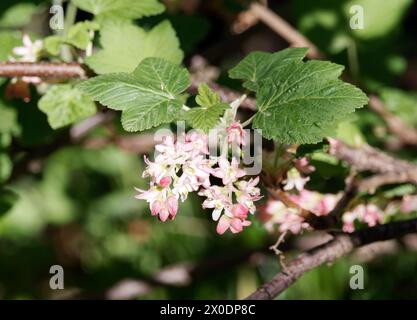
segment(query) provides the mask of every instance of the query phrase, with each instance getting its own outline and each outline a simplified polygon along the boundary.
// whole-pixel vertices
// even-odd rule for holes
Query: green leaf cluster
[[[187,70],[173,63],[161,58],[145,58],[132,73],[111,73],[92,78],[80,84],[79,88],[95,100],[112,109],[122,111],[122,123],[124,130],[132,132],[141,131],[155,127],[163,123],[168,123],[175,120],[183,105],[183,94],[190,84],[190,78]]]
[[[60,54],[61,49],[61,45],[68,44],[84,51],[92,40],[91,32],[97,31],[99,29],[99,25],[96,23],[88,20],[83,22],[79,22],[70,27],[66,36],[53,35],[45,38],[44,42],[45,50],[50,54],[55,56]]]
[[[43,97],[39,101],[38,105],[40,110],[44,112],[47,115],[49,124],[54,130],[71,124],[91,116],[95,114],[96,110],[95,103],[78,89],[69,84],[59,84],[51,87]]]
[[[320,142],[327,132],[350,114],[367,103],[367,96],[359,89],[338,79],[342,72],[344,67],[340,65],[324,61],[314,61],[302,62],[308,49],[298,48],[289,48],[273,54],[260,52],[251,53],[228,73],[231,78],[244,80],[245,87],[256,92],[258,111],[255,116],[253,122],[254,127],[262,130],[263,136],[269,139],[275,139],[283,143],[294,144],[315,143]]]
[[[130,0],[72,0],[72,3],[80,9],[95,15],[96,17],[106,19],[137,19],[148,16],[160,14],[164,11],[164,6],[157,0],[138,0],[134,1]]]
[[[143,59],[150,57],[160,57],[175,63],[180,64],[183,58],[183,53],[180,48],[179,42],[175,32],[169,21],[164,21],[159,24],[149,31],[146,31],[142,28],[130,24],[118,22],[110,22],[103,25],[100,35],[100,42],[103,49],[86,59],[86,64],[98,74],[102,74],[118,72],[132,72]]]
[[[199,129],[206,132],[210,129],[214,127],[219,121],[220,117],[229,106],[228,104],[222,103],[219,95],[211,89],[208,85],[203,83],[199,86],[196,101],[199,107],[193,108],[187,111],[184,117],[187,122],[195,129]]]

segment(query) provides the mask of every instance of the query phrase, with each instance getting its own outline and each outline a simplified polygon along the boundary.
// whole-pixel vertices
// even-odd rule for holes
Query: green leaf
[[[4,31],[0,31],[0,61],[7,61],[12,54],[12,51],[14,47],[21,46],[22,44],[22,35],[20,32]],[[0,85],[2,85],[8,79],[4,78],[0,78]]]
[[[256,91],[258,87],[258,82],[276,73],[280,72],[282,68],[286,66],[288,63],[300,61],[304,58],[307,53],[308,49],[304,48],[290,48],[272,54],[270,53],[256,51],[251,53],[236,66],[229,71],[229,76],[233,79],[238,79],[245,80],[244,87],[254,91]]]
[[[65,38],[61,36],[54,35],[52,36],[46,37],[44,40],[44,49],[50,54],[54,56],[60,55],[59,54],[61,49],[61,45],[65,43]]]
[[[9,108],[5,106],[1,100],[0,101],[0,134],[16,134],[18,131],[17,113],[15,109]]]
[[[206,132],[216,126],[219,121],[220,117],[228,107],[228,105],[220,103],[212,106],[208,108],[199,107],[191,109],[186,112],[184,116],[185,120],[195,129],[199,129]]]
[[[8,212],[14,205],[17,201],[18,199],[18,195],[13,191],[6,189],[1,189],[0,192],[0,216]]]
[[[0,61],[6,61],[12,54],[12,49],[17,46],[21,46],[22,44],[22,36],[20,32],[13,32],[4,31],[0,32]]]
[[[85,50],[92,39],[91,38],[90,31],[94,31],[98,30],[99,26],[97,23],[89,21],[83,21],[85,22],[80,22],[70,27],[68,33],[66,37],[62,36],[53,35],[48,37],[44,39],[44,47],[46,51],[50,54],[55,56],[59,54],[61,50],[61,46],[64,44],[69,44],[75,47],[80,49]]]
[[[184,115],[184,119],[195,129],[199,129],[207,132],[216,125],[219,121],[220,117],[229,106],[228,104],[222,103],[219,95],[215,92],[207,85],[207,84],[203,83],[199,85],[198,92],[196,99],[197,104],[201,106],[187,111]]]
[[[138,0],[134,1],[130,0],[71,0],[78,8],[91,13],[97,16],[109,18],[138,19],[147,16],[156,15],[162,13],[164,10],[164,6],[156,0]]]
[[[16,28],[24,26],[30,22],[32,15],[36,12],[37,8],[36,4],[28,3],[19,3],[14,5],[6,10],[2,15],[0,19],[0,27],[5,28]]]
[[[354,121],[350,120],[346,120],[348,121],[343,121],[338,124],[335,137],[340,140],[352,146],[357,147],[362,147],[366,142],[366,140],[359,128]]]
[[[8,180],[11,174],[12,170],[12,163],[8,155],[4,153],[0,153],[0,184],[3,183]]]
[[[221,103],[221,99],[218,93],[214,92],[207,84],[203,83],[201,85],[200,83],[198,90],[198,94],[196,98],[196,101],[199,106],[206,108],[208,108],[214,105]]]
[[[66,43],[70,44],[80,49],[85,50],[92,39],[91,38],[90,31],[95,31],[99,29],[99,25],[97,23],[89,21],[85,21],[83,22],[79,22],[75,24],[69,28]]]
[[[381,98],[384,103],[389,111],[393,113],[399,117],[406,123],[411,126],[417,127],[417,94],[412,92],[408,92],[397,89],[391,88],[385,88],[380,91]]]
[[[343,4],[344,13],[347,21],[351,19],[353,15],[350,10],[354,4],[363,8],[364,29],[349,29],[354,35],[356,37],[360,39],[367,40],[385,36],[397,28],[401,20],[406,13],[413,1],[411,0],[404,0],[388,1],[382,5],[380,0],[350,0]],[[349,27],[349,23],[345,24]]]
[[[125,73],[118,73],[98,76],[90,79],[80,84],[79,88],[94,99],[114,110],[122,110],[122,124],[125,130],[134,132],[141,131],[157,126],[163,123],[169,123],[175,119],[183,104],[182,99],[182,93],[187,89],[190,84],[190,78],[187,70],[173,63],[160,58],[145,58],[131,74]]]
[[[367,97],[362,91],[351,85],[337,79],[343,70],[343,66],[323,61],[314,61],[302,62],[300,49],[286,49],[281,55],[275,54],[258,53],[247,58],[231,71],[231,76],[246,80],[247,87],[257,91],[257,101],[258,111],[253,120],[253,126],[262,130],[263,137],[270,139],[276,139],[283,143],[293,144],[314,143],[321,141],[331,127],[362,106],[367,103]]]
[[[183,58],[183,53],[180,48],[179,42],[175,32],[169,21],[163,21],[148,32],[141,28],[130,24],[111,22],[104,24],[101,33],[100,43],[103,49],[86,60],[87,65],[94,70],[97,74],[101,74],[119,72],[132,72],[139,63],[144,59],[150,57],[160,57],[175,63],[180,64]]]
[[[93,101],[76,88],[75,88],[68,84],[63,84],[61,85],[53,85],[48,91],[39,101],[38,105],[40,110],[47,114],[48,122],[53,129],[60,128],[74,123],[90,116],[94,115],[96,111],[96,107]]]

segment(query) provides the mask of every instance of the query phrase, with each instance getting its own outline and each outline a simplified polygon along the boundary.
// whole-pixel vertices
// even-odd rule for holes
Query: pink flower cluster
[[[164,137],[162,143],[155,147],[159,153],[153,162],[145,157],[147,167],[142,177],[150,177],[150,188],[146,190],[136,189],[139,193],[135,198],[145,200],[149,203],[152,216],[158,216],[161,221],[175,218],[179,205],[179,201],[184,202],[190,192],[195,192],[206,198],[202,204],[203,208],[213,209],[212,214],[213,221],[218,221],[216,232],[222,234],[229,229],[234,233],[242,232],[243,228],[252,224],[247,220],[249,213],[253,214],[256,209],[254,202],[261,198],[260,189],[256,186],[259,181],[258,177],[247,181],[240,179],[246,175],[244,169],[240,168],[237,159],[233,157],[230,162],[225,154],[219,157],[209,157],[208,144],[208,136],[201,133],[193,132],[180,137],[176,140],[169,136]],[[243,144],[244,138],[244,131],[235,129],[241,124],[234,123],[232,128],[228,132],[228,141],[238,141]],[[222,185],[212,185],[209,177],[215,177],[221,179]]]
[[[355,230],[354,222],[357,221],[362,223],[366,223],[370,227],[374,226],[379,223],[382,223],[384,216],[382,210],[377,207],[376,205],[372,204],[360,204],[350,211],[345,213],[342,218],[343,222],[343,231],[350,233]]]
[[[266,204],[265,213],[270,216],[265,225],[268,231],[272,231],[275,224],[279,225],[279,230],[281,233],[289,231],[294,234],[298,234],[302,231],[310,228],[309,224],[305,220],[300,214],[299,210],[285,206],[281,201],[271,200]],[[301,208],[308,210],[319,216],[327,215],[335,206],[340,196],[331,194],[320,194],[320,193],[303,189],[297,194],[291,194],[289,198]]]
[[[318,216],[323,216],[329,214],[335,207],[340,198],[340,194],[322,194],[317,192],[304,189],[305,184],[309,181],[309,177],[303,177],[301,173],[309,173],[314,171],[314,167],[310,166],[306,158],[302,158],[295,162],[295,167],[288,171],[287,178],[284,182],[284,190],[294,192],[289,194],[289,198],[301,208],[309,211]],[[278,225],[279,232],[283,233],[288,231],[294,234],[297,234],[304,230],[310,229],[310,226],[300,214],[300,210],[294,208],[290,208],[280,201],[270,200],[267,203],[263,211],[264,215],[265,225],[268,231],[273,231],[275,225]],[[383,221],[384,214],[375,204],[360,204],[344,214],[342,218],[343,224],[343,231],[351,233],[355,230],[355,221],[366,224],[371,227]]]

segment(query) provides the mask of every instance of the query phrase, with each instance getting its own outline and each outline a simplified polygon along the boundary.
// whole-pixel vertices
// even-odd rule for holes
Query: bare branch
[[[25,62],[0,62],[0,77],[29,77],[52,78],[79,78],[83,79],[87,77],[86,72],[80,64],[76,63],[59,63],[39,62],[35,63]]]
[[[417,130],[414,128],[409,126],[401,119],[395,115],[388,111],[386,107],[380,99],[374,95],[369,95],[369,107],[375,112],[381,116],[385,121],[389,130],[398,137],[401,143],[405,145],[417,145]]]
[[[330,145],[330,153],[340,160],[345,161],[359,171],[368,171],[385,174],[389,172],[394,173],[404,174],[408,176],[410,182],[417,183],[417,166],[407,161],[395,158],[382,151],[365,144],[361,148],[349,146],[341,141],[329,139]],[[398,179],[401,181],[405,179]]]
[[[375,193],[376,189],[384,185],[392,184],[407,183],[415,183],[415,177],[408,172],[389,172],[388,173],[375,175],[365,179],[358,183],[358,190],[361,192],[367,192],[371,194]]]
[[[305,273],[325,263],[331,263],[353,251],[356,247],[360,247],[374,242],[387,240],[401,237],[409,233],[417,232],[417,219],[394,222],[369,228],[350,234],[341,233],[335,235],[333,239],[300,255],[285,266],[288,271],[278,273],[272,280],[265,284],[247,298],[250,300],[269,300],[276,297],[300,278]]]
[[[250,10],[254,13],[254,15],[258,18],[269,27],[283,38],[289,42],[292,46],[297,47],[305,47],[309,48],[308,57],[315,59],[322,56],[316,46],[300,33],[281,17],[266,7],[258,3],[255,2],[251,4]]]

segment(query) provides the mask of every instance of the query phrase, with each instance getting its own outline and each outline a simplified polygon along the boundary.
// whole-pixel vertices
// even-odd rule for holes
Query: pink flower
[[[293,234],[297,234],[301,232],[302,230],[307,229],[309,228],[309,224],[305,222],[304,218],[303,218],[297,214],[297,213],[294,209],[290,208],[289,209],[289,210],[281,216],[281,217],[277,222],[280,226],[279,225],[279,230],[281,233],[289,231],[293,233]]]
[[[382,211],[375,205],[373,204],[369,204],[365,206],[365,209],[362,218],[363,222],[367,223],[369,227],[372,227],[379,223],[383,222],[383,215]]]
[[[202,206],[204,208],[210,208],[214,209],[212,213],[212,218],[215,222],[219,219],[223,211],[227,214],[231,215],[231,210],[232,202],[229,196],[229,191],[224,187],[212,186],[207,189],[203,189],[203,190],[199,192],[199,195],[208,197],[203,203]]]
[[[300,174],[298,170],[295,168],[291,168],[287,173],[287,178],[284,182],[285,185],[283,189],[288,191],[289,190],[296,189],[301,192],[304,188],[305,184],[309,181],[309,177],[307,177],[303,178]]]
[[[379,223],[383,223],[383,213],[378,207],[373,204],[361,204],[356,206],[353,210],[345,213],[342,218],[344,224],[343,227],[343,231],[348,232],[353,232],[355,229],[354,222],[357,221],[362,223],[366,223],[370,227],[374,226]]]
[[[174,138],[170,136],[164,136],[162,139],[162,143],[155,146],[156,151],[158,151],[162,156],[160,157],[160,161],[164,160],[161,158],[169,158],[174,159],[176,158],[178,153],[177,150],[175,143]]]
[[[295,162],[295,166],[298,171],[302,173],[307,174],[314,172],[315,170],[314,166],[310,165],[308,159],[305,157],[298,159]]]
[[[161,179],[165,177],[169,177],[171,174],[169,165],[163,162],[159,161],[153,162],[149,160],[145,155],[144,157],[144,161],[147,165],[147,169],[143,171],[142,177],[150,177],[153,182],[159,183]]]
[[[417,211],[417,196],[413,195],[412,196],[408,195],[403,197],[400,207],[400,211],[404,213],[408,213],[412,212]]]
[[[355,231],[354,220],[355,222],[356,216],[353,212],[346,212],[343,216],[342,221],[343,219],[343,226],[342,228],[344,232],[351,233]]]
[[[272,233],[274,225],[279,225],[279,232],[285,232],[289,231],[294,234],[298,234],[303,230],[309,228],[309,224],[305,222],[303,217],[301,217],[296,209],[287,207],[280,201],[269,200],[265,209],[265,212],[270,215],[270,219],[265,223],[265,228]]]
[[[159,153],[155,158],[154,163],[145,157],[144,160],[147,166],[143,173],[143,177],[150,177],[150,187],[147,191],[136,189],[139,193],[135,198],[148,201],[152,216],[158,216],[161,221],[174,218],[178,210],[178,200],[185,201],[189,193],[198,191],[198,195],[206,197],[202,205],[205,208],[213,209],[212,214],[213,221],[218,221],[217,231],[222,234],[229,229],[234,233],[241,232],[245,226],[249,226],[251,222],[247,220],[248,213],[254,213],[256,209],[254,202],[261,198],[260,189],[256,186],[259,181],[259,177],[245,181],[238,180],[245,175],[245,170],[239,167],[238,160],[233,157],[230,163],[226,156],[215,158],[207,158],[208,153],[208,136],[197,132],[180,136],[176,141],[170,136],[164,137],[161,143],[155,147]],[[222,179],[223,185],[219,186],[212,186],[210,179],[211,175]],[[217,168],[213,169],[214,164],[218,164]]]
[[[134,197],[137,199],[146,200],[149,204],[150,209],[153,216],[157,216],[158,214],[160,220],[164,222],[169,218],[174,219],[178,210],[178,199],[174,195],[170,194],[169,188],[162,188],[158,186],[153,186],[149,190],[145,191],[137,188],[135,189],[140,193]]]
[[[212,170],[210,166],[209,161],[201,156],[198,156],[185,163],[182,167],[183,173],[176,182],[176,186],[174,188],[174,193],[181,195],[181,198],[185,200],[189,192],[197,191],[201,186],[208,188],[210,185],[210,173]]]
[[[237,160],[233,157],[231,163],[224,157],[220,157],[218,162],[219,166],[218,168],[214,170],[213,175],[216,177],[221,178],[224,185],[228,185],[228,184],[236,182],[237,180],[245,175],[245,171],[239,167]]]
[[[320,201],[317,206],[313,209],[316,214],[320,216],[321,215],[326,215],[330,213],[335,207],[340,198],[340,195],[326,194],[325,194]]]
[[[246,144],[245,138],[246,134],[242,126],[239,122],[233,122],[227,130],[227,135],[228,143],[230,144],[234,142],[235,142],[239,145],[245,146]]]
[[[235,191],[236,198],[237,202],[247,207],[252,215],[256,211],[256,207],[254,201],[259,201],[262,197],[260,194],[260,189],[256,186],[259,181],[259,177],[254,178],[256,179],[251,179],[248,181],[243,180],[236,182],[237,189]]]
[[[306,210],[311,211],[319,216],[326,215],[333,210],[337,202],[340,198],[340,195],[326,194],[321,194],[317,192],[306,190],[308,189],[304,189],[298,193],[300,194],[294,194],[290,195],[290,198],[301,207]]]
[[[169,176],[166,177],[162,177],[164,178],[160,179],[159,183],[161,187],[165,188],[169,186],[170,185],[172,181],[171,177],[167,177]]]
[[[43,47],[43,43],[41,40],[37,40],[33,42],[27,34],[23,34],[23,46],[13,48],[13,53],[18,56],[20,56],[19,61],[28,62],[36,62]]]
[[[207,155],[209,154],[208,147],[208,136],[195,131],[191,131],[193,132],[189,133],[185,136],[184,149],[191,154],[192,157],[196,156],[200,154]]]
[[[225,215],[222,216],[219,221],[216,229],[217,233],[221,235],[221,234],[225,233],[229,228],[232,233],[238,233],[242,231],[244,227],[251,225],[251,221],[246,220],[248,215],[248,208],[240,204],[236,204],[232,206],[231,214],[232,212],[232,217]]]

